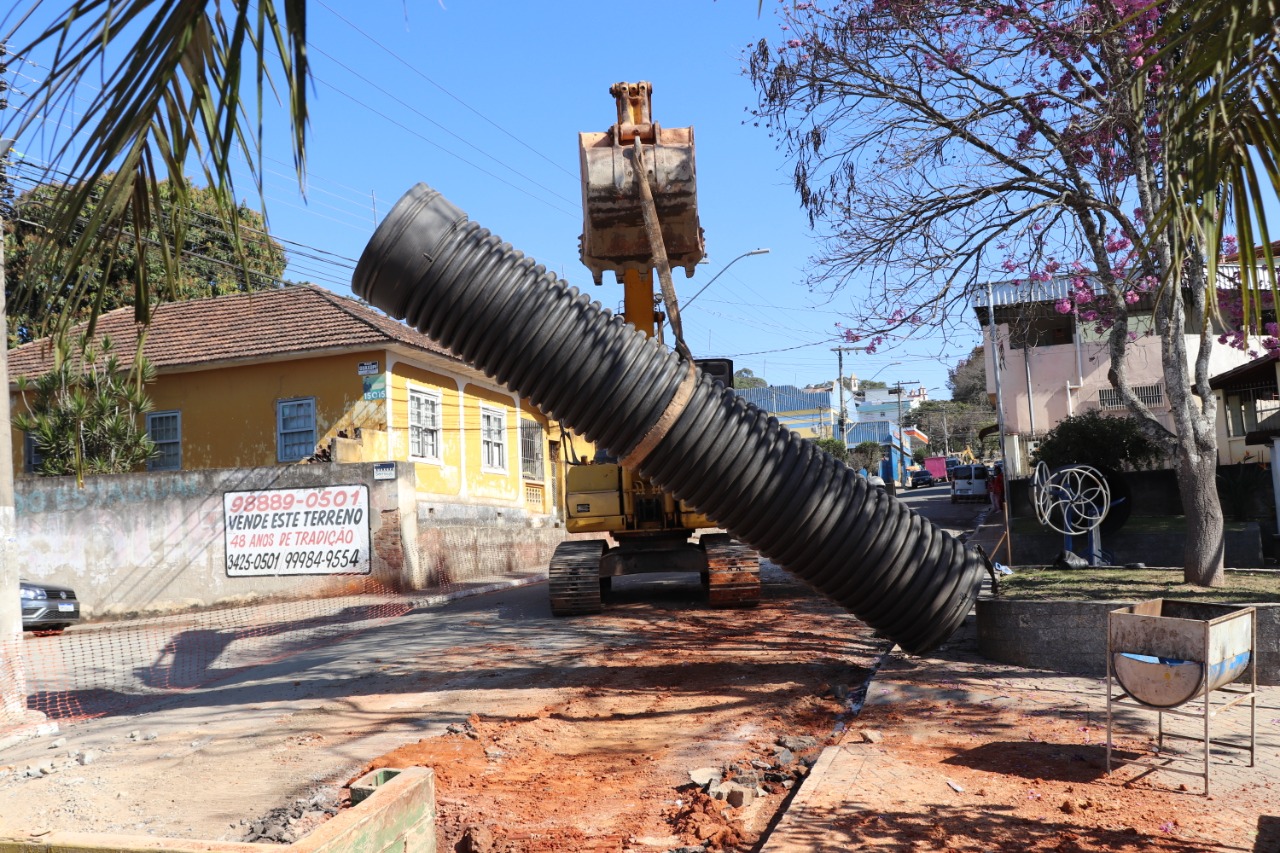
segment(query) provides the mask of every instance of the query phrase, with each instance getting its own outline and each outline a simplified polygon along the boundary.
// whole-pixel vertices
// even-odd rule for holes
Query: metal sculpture
[[[1032,485],[1032,499],[1039,523],[1064,535],[1064,546],[1067,551],[1072,551],[1075,536],[1085,536],[1088,564],[1095,567],[1103,561],[1099,527],[1112,506],[1110,487],[1103,473],[1090,466],[1082,465],[1070,466],[1051,471],[1043,461],[1037,466]]]

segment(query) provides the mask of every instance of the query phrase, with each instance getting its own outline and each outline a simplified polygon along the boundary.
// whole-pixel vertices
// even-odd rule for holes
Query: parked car
[[[947,457],[945,463],[947,479],[949,481],[954,481],[954,470],[961,465],[960,459],[953,457]]]
[[[984,464],[958,465],[952,472],[952,481],[951,502],[955,503],[964,500],[988,500],[988,489],[989,471]]]
[[[80,617],[80,605],[75,592],[67,587],[41,582],[20,580],[21,616],[24,630],[56,631],[62,630],[79,621]]]
[[[912,489],[919,487],[926,487],[934,485],[935,481],[933,474],[929,470],[922,469],[910,472],[908,486]]]

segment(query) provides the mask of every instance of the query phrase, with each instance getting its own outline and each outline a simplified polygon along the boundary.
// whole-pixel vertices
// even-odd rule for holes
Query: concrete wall
[[[144,853],[268,853],[351,853],[436,853],[434,772],[426,768],[407,768],[374,789],[370,796],[351,808],[343,811],[302,839],[287,845],[190,840],[67,831],[55,826],[53,830],[32,828],[30,832],[0,827],[0,853]]]
[[[1151,567],[1179,567],[1184,565],[1185,533],[1140,533],[1122,531],[1102,537],[1102,548],[1110,557],[1110,564],[1120,566],[1139,562]],[[1260,568],[1264,566],[1263,544],[1258,523],[1251,522],[1225,531],[1224,565],[1228,568]],[[1012,538],[1012,564],[1024,566],[1050,565],[1063,550],[1064,536],[1050,531],[1036,534],[1016,533]],[[1077,535],[1074,539],[1074,551],[1082,557],[1086,554],[1086,537]]]
[[[993,660],[1019,666],[1105,677],[1108,612],[1133,602],[1032,601],[1016,599],[990,598],[977,601],[978,648],[981,654]],[[1280,685],[1280,604],[1258,604],[1256,645],[1259,684]]]
[[[1275,530],[1274,501],[1268,473],[1255,464],[1219,466],[1217,485],[1222,508],[1229,525],[1248,518],[1243,529],[1228,529],[1226,536],[1226,566],[1236,568],[1263,567],[1266,556],[1276,553],[1272,536]],[[1118,480],[1111,480],[1113,501],[1122,497],[1132,518],[1182,516],[1184,512],[1175,472],[1170,469],[1122,472]],[[1112,553],[1116,564],[1142,562],[1149,566],[1182,566],[1184,536],[1180,534],[1140,534],[1135,532],[1136,525],[1120,527],[1112,532],[1104,521],[1103,549]],[[1018,565],[1042,565],[1051,562],[1062,549],[1063,537],[1044,528],[1042,533],[1015,533],[1013,564]],[[1031,502],[1031,479],[1007,480],[1006,491],[1011,515],[1019,520],[1036,518]],[[1083,542],[1076,550],[1083,553]]]
[[[449,498],[420,503],[413,466],[399,462],[394,480],[373,480],[371,464],[321,464],[89,477],[80,490],[72,478],[26,478],[16,484],[16,538],[11,550],[23,576],[75,587],[85,617],[172,612],[188,608],[242,603],[272,597],[302,598],[365,590],[365,578],[351,575],[262,577],[227,577],[225,565],[223,493],[231,491],[360,484],[369,485],[372,580],[387,591],[416,589],[483,576],[544,568],[552,550],[565,535],[551,517],[533,514],[521,508],[463,504]]]

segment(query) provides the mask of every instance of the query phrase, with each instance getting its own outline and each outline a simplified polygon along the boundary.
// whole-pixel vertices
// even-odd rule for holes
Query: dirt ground
[[[858,815],[847,822],[848,835],[867,849],[978,851],[1175,851],[1280,850],[1280,846],[1254,846],[1259,815],[1276,812],[1280,793],[1269,780],[1203,797],[1200,778],[1159,772],[1139,779],[1140,768],[1123,767],[1108,777],[1105,772],[1105,719],[1080,715],[1045,716],[1020,710],[946,702],[914,701],[895,706],[868,706],[858,723],[885,733],[880,745],[890,764],[900,767],[891,806]],[[1120,756],[1153,755],[1150,737],[1129,735],[1115,738],[1114,746]]]
[[[973,704],[925,698],[869,703],[855,719],[849,708],[886,645],[860,623],[775,571],[758,608],[712,612],[686,592],[623,592],[603,615],[576,620],[553,650],[531,637],[568,623],[547,619],[520,634],[503,608],[478,603],[467,613],[412,618],[459,619],[488,639],[470,647],[433,647],[421,632],[402,642],[373,637],[362,654],[347,654],[364,675],[334,680],[326,694],[295,672],[289,694],[232,707],[226,696],[177,718],[160,713],[66,726],[58,748],[46,738],[0,756],[0,832],[39,827],[278,842],[300,836],[343,804],[343,785],[375,767],[431,766],[436,772],[439,850],[477,853],[755,851],[825,745],[860,743],[895,772],[892,799],[873,810],[850,808],[832,814],[828,829],[851,849],[989,851],[1251,850],[1258,816],[1277,807],[1269,782],[1233,793],[1229,803],[1197,796],[1199,781],[1123,784],[1135,774],[1107,777],[1102,770],[1103,720],[1073,713],[1045,714],[1015,701]],[[946,650],[936,659],[912,662],[893,653],[878,677],[930,688],[947,676]],[[28,778],[23,770],[46,758],[55,772]],[[1150,745],[1134,734],[1116,745],[1137,752]]]
[[[592,673],[590,683],[557,696],[551,703],[508,710],[502,715],[473,715],[444,735],[407,744],[369,762],[360,772],[381,767],[430,766],[436,773],[440,849],[495,853],[577,851],[668,850],[699,844],[710,850],[749,850],[764,833],[791,789],[800,782],[823,746],[836,741],[849,687],[866,681],[877,644],[864,626],[793,584],[770,584],[763,604],[748,610],[707,610],[693,602],[630,596],[592,620],[607,620],[627,640],[584,654],[574,667]],[[747,791],[738,808],[710,796],[691,781],[690,773],[702,769]],[[651,617],[656,606],[675,618],[659,628]],[[521,649],[499,648],[496,654],[518,656]]]

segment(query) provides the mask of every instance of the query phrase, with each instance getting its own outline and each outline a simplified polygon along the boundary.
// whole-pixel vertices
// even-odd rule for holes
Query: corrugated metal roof
[[[831,392],[807,392],[790,385],[744,389],[737,389],[736,394],[761,409],[771,412],[793,412],[819,410],[829,410],[831,406]]]
[[[890,421],[867,421],[846,425],[846,444],[852,446],[865,441],[876,441],[881,443],[892,440],[896,435],[895,429],[896,425]]]
[[[1105,294],[1105,287],[1090,274],[1069,274],[1057,275],[1047,281],[1031,281],[1024,278],[990,283],[991,301],[996,307],[1007,307],[1042,302],[1053,302],[1070,297],[1074,289],[1071,283],[1074,278],[1083,278],[1090,284],[1090,288],[1095,295]],[[1230,287],[1235,285],[1235,276],[1239,268],[1238,264],[1223,263],[1218,266],[1219,287]],[[976,309],[984,309],[988,307],[987,285],[982,285],[975,292],[971,305]]]

